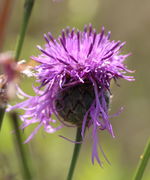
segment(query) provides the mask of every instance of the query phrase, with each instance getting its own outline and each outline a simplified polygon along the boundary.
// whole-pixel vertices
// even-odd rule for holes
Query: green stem
[[[24,7],[23,17],[22,21],[21,28],[19,36],[17,43],[15,54],[15,58],[17,62],[19,59],[23,44],[25,36],[25,35],[29,21],[32,10],[34,3],[35,0],[25,0]],[[1,129],[1,128],[5,112],[5,108],[0,107],[0,131]]]
[[[24,180],[30,180],[32,179],[31,172],[31,164],[29,167],[28,161],[28,157],[26,153],[25,148],[22,143],[23,142],[22,137],[20,133],[18,120],[17,115],[15,112],[10,113],[10,114],[12,121],[13,126],[15,130],[16,140],[16,141],[20,155],[20,164],[22,171],[22,173]],[[30,17],[34,3],[34,0],[25,0],[24,7],[23,17],[22,21],[21,28],[19,36],[17,43],[15,54],[15,58],[17,62],[19,59],[23,44],[25,36],[26,30],[27,32],[27,28],[29,21]],[[0,126],[2,123],[5,111],[5,109],[2,109],[2,112],[0,116]]]
[[[72,180],[73,175],[75,168],[79,153],[80,152],[81,144],[76,143],[74,147],[74,150],[70,166],[67,178],[67,180]],[[82,141],[81,130],[81,128],[77,128],[76,138],[76,142],[78,142]]]
[[[26,153],[25,148],[24,148],[22,143],[23,141],[22,137],[20,133],[18,121],[17,114],[16,112],[11,112],[10,115],[12,122],[13,127],[15,131],[16,141],[18,149],[20,155],[19,156],[20,160],[20,164],[22,173],[24,180],[31,180],[32,178],[30,171],[33,169],[29,168],[29,164],[27,163],[28,161],[28,157]]]
[[[1,107],[0,108],[0,130],[1,130],[3,119],[5,112],[5,108]]]
[[[138,164],[137,170],[135,175],[134,180],[141,180],[142,178],[147,165],[150,157],[150,138],[146,146],[143,154],[140,159],[139,166]]]
[[[18,120],[17,115],[14,111],[13,113],[10,113],[12,119],[12,123],[14,127],[16,136],[16,143],[17,143],[20,154],[20,162],[22,169],[22,174],[24,178],[24,180],[30,180],[32,179],[31,172],[31,165],[27,163],[28,157],[25,151],[25,147],[23,147],[22,141],[23,143],[22,137],[20,133]],[[34,0],[25,0],[24,7],[23,17],[22,21],[21,28],[19,36],[16,47],[15,56],[15,60],[18,61],[20,56],[24,41],[24,40],[28,25],[32,10],[34,4]]]
[[[24,10],[22,23],[20,33],[17,44],[15,54],[15,58],[17,62],[19,59],[19,58],[23,44],[25,35],[29,21],[32,10],[34,4],[34,0],[25,0],[24,6]]]

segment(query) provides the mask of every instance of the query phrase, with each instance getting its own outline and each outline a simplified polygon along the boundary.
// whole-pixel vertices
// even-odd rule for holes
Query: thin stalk
[[[19,59],[19,58],[23,44],[25,36],[26,30],[27,32],[27,28],[29,21],[30,17],[34,3],[35,0],[25,0],[24,6],[24,10],[22,22],[21,27],[20,33],[17,44],[15,54],[15,58],[17,62]]]
[[[27,163],[28,161],[28,157],[26,153],[25,148],[22,143],[23,142],[22,137],[20,133],[18,120],[16,112],[12,112],[14,113],[10,113],[11,118],[12,120],[12,124],[15,130],[16,140],[16,141],[20,155],[20,164],[22,172],[22,173],[24,180],[32,180],[31,171],[31,165]],[[18,61],[19,59],[23,44],[29,21],[32,10],[34,4],[34,0],[25,0],[24,7],[23,17],[22,21],[21,28],[19,36],[17,43],[15,54],[15,60]],[[1,126],[3,119],[5,111],[5,109],[0,109],[1,110],[0,115],[0,126]]]
[[[2,5],[1,4],[2,9],[0,13],[0,50],[1,52],[4,44],[4,39],[6,35],[5,33],[6,29],[9,19],[13,3],[13,0],[3,0],[3,3],[1,3]]]
[[[26,30],[27,32],[27,28],[29,21],[30,17],[34,3],[35,0],[25,0],[24,7],[23,17],[22,21],[21,28],[19,36],[16,47],[15,56],[16,61],[20,60],[19,59],[23,44],[25,36]],[[5,112],[5,108],[0,107],[0,131],[1,129],[1,128]]]
[[[147,165],[150,158],[150,139],[149,139],[147,144],[144,150],[144,152],[142,156],[140,158],[139,164],[137,168],[137,170],[135,174],[135,178],[134,176],[133,180],[141,180],[142,178]]]
[[[15,112],[11,112],[10,115],[13,127],[15,131],[16,140],[16,144],[18,148],[19,154],[20,154],[19,156],[21,169],[23,178],[25,179],[23,180],[31,180],[32,178],[30,170],[31,172],[31,169],[29,167],[28,162],[27,164],[28,160],[28,157],[26,153],[25,148],[23,146],[23,142],[22,144],[23,140],[22,137],[20,133],[20,131],[18,127],[19,127],[17,113]]]
[[[74,150],[70,166],[67,178],[67,180],[72,180],[74,172],[76,165],[80,150],[81,146],[81,144],[77,143],[74,145]],[[82,140],[81,132],[81,128],[77,128],[76,137],[76,142],[81,142]]]
[[[26,162],[28,162],[28,158],[27,154],[25,150],[25,148],[22,143],[23,142],[22,137],[20,133],[18,120],[16,111],[9,114],[10,115],[12,119],[12,123],[14,127],[15,131],[16,138],[16,142],[18,147],[18,149],[20,153],[20,165],[22,168],[22,173],[24,180],[32,180],[31,171],[31,165]],[[22,21],[21,28],[19,36],[16,47],[15,56],[15,60],[18,61],[20,56],[24,41],[24,40],[28,25],[32,10],[34,4],[34,0],[25,0],[24,7],[23,17]]]
[[[1,130],[3,119],[5,112],[5,108],[4,107],[0,107],[0,130]]]

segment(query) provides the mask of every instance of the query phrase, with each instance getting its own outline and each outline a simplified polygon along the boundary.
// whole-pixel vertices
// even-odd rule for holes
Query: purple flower
[[[112,126],[109,120],[108,109],[109,109],[110,83],[112,79],[116,82],[117,79],[122,78],[131,81],[135,79],[131,76],[127,76],[125,72],[130,72],[123,63],[126,58],[129,54],[124,55],[120,54],[121,50],[125,43],[121,43],[120,41],[110,41],[110,31],[106,36],[104,32],[104,28],[102,28],[101,33],[97,33],[95,29],[93,29],[91,25],[85,27],[83,32],[73,29],[66,28],[58,38],[57,40],[52,37],[51,32],[44,36],[46,43],[44,48],[38,47],[42,54],[37,57],[31,57],[40,64],[35,67],[35,75],[36,79],[40,84],[39,88],[34,86],[35,96],[30,96],[26,94],[20,89],[18,89],[21,94],[28,99],[7,109],[9,111],[17,108],[22,109],[26,112],[20,117],[23,122],[22,127],[23,129],[33,123],[38,123],[38,125],[26,141],[27,142],[36,134],[39,128],[43,126],[45,131],[48,133],[52,133],[65,126],[82,127],[82,136],[84,139],[84,133],[86,128],[92,127],[93,146],[92,155],[92,160],[93,164],[95,159],[101,164],[98,154],[98,136],[97,134],[99,130],[106,130],[114,137]],[[52,119],[54,114],[60,122],[60,126],[55,127],[56,120]]]

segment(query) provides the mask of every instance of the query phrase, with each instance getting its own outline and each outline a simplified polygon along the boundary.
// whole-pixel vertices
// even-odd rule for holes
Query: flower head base
[[[73,123],[76,126],[82,126],[82,135],[84,138],[84,132],[86,127],[92,127],[93,144],[92,161],[93,163],[95,158],[100,164],[100,160],[98,156],[98,138],[97,131],[106,129],[114,138],[114,134],[109,119],[108,112],[108,108],[110,92],[110,82],[113,78],[116,81],[119,77],[130,81],[134,80],[132,76],[126,76],[125,73],[130,72],[122,62],[130,55],[121,55],[120,50],[125,43],[110,41],[110,31],[106,36],[103,27],[101,33],[96,33],[96,30],[90,25],[85,27],[83,32],[74,29],[70,30],[69,27],[62,31],[62,34],[56,41],[50,33],[44,35],[46,42],[45,48],[38,47],[42,53],[42,54],[37,57],[31,57],[41,64],[35,67],[36,72],[35,76],[40,85],[38,88],[34,88],[36,96],[30,96],[24,93],[19,89],[21,94],[28,98],[27,100],[8,109],[9,110],[17,108],[23,109],[26,113],[20,116],[23,122],[22,129],[33,123],[39,123],[38,127],[35,130],[29,137],[26,142],[28,142],[38,130],[42,126],[44,126],[45,132],[52,133],[61,128],[65,125],[70,126],[65,121]],[[52,124],[56,122],[52,117],[54,113],[63,125],[54,128]],[[65,120],[64,122],[61,118]]]
[[[68,89],[61,92],[58,95],[55,102],[56,102],[56,109],[58,113],[63,119],[63,120],[71,123],[77,125],[75,126],[81,127],[83,122],[84,116],[91,106],[95,98],[94,93],[93,86],[91,82],[85,82],[84,84],[82,83],[69,88]],[[107,105],[107,109],[108,109],[109,103],[109,92],[106,91],[106,93],[104,93],[104,97]],[[89,115],[88,115],[87,119],[86,126],[90,126],[91,122],[90,119],[91,119]],[[99,100],[102,105],[102,96],[101,97],[100,95]]]

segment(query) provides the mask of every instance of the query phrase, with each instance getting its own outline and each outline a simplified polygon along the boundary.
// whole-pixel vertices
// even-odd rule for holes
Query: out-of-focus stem
[[[22,174],[24,178],[24,180],[32,180],[31,171],[32,170],[30,164],[27,163],[27,159],[29,158],[26,153],[22,143],[23,141],[20,133],[18,120],[16,112],[14,112],[10,114],[12,119],[12,123],[14,127],[16,136],[16,143],[17,143],[20,154],[20,162],[22,169]],[[25,0],[24,7],[23,17],[22,21],[21,28],[17,43],[16,47],[15,56],[16,61],[18,61],[20,56],[24,41],[25,36],[27,29],[29,21],[33,7],[34,3],[34,0]]]
[[[13,0],[3,0],[2,6],[2,10],[0,14],[0,51],[1,51],[3,47],[4,37],[6,26],[8,22],[9,17],[12,4],[13,4]],[[5,107],[0,107],[0,131],[1,129],[3,120],[5,112]]]
[[[3,46],[4,39],[5,35],[5,30],[8,23],[9,18],[11,10],[12,5],[14,0],[3,0],[2,7],[2,11],[0,13],[0,51],[2,50]]]
[[[34,3],[35,0],[25,0],[24,6],[24,10],[22,23],[20,33],[17,44],[15,54],[15,58],[17,62],[19,59],[19,58],[23,44],[25,35],[28,25],[30,17]]]
[[[23,141],[20,133],[18,120],[16,112],[14,112],[10,113],[10,114],[13,126],[14,130],[15,128],[16,141],[20,155],[20,164],[22,171],[22,173],[24,180],[32,180],[31,171],[31,169],[30,164],[27,163],[27,159],[28,157],[22,143]],[[15,54],[15,58],[17,62],[19,59],[23,44],[28,24],[32,10],[34,4],[34,0],[25,0],[24,7],[23,17],[22,21],[21,28],[19,36],[17,43]],[[3,119],[5,111],[5,109],[1,109],[0,122],[0,126],[1,126]]]
[[[142,178],[147,165],[150,158],[150,139],[149,139],[144,151],[143,155],[140,157],[139,166],[138,164],[137,170],[135,174],[135,178],[134,176],[133,180],[141,180]]]
[[[81,146],[81,144],[76,143],[74,147],[74,150],[70,166],[67,178],[67,180],[72,180],[74,172],[76,165],[80,150]],[[81,132],[81,128],[77,128],[76,138],[76,142],[81,142],[82,140]]]
[[[25,148],[23,146],[23,140],[21,136],[20,131],[18,127],[19,127],[17,113],[15,112],[11,112],[10,115],[13,127],[15,131],[16,141],[15,141],[18,148],[19,154],[20,164],[22,173],[24,180],[32,180],[31,171],[32,170],[29,165],[28,161],[28,157],[26,153]]]
[[[3,120],[5,112],[5,108],[4,107],[0,107],[0,131],[1,129]]]
[[[23,17],[22,21],[21,28],[19,36],[16,47],[15,56],[16,61],[18,61],[18,59],[19,59],[23,44],[25,36],[25,35],[29,21],[32,10],[34,3],[35,0],[25,0],[24,7]],[[0,129],[3,121],[3,119],[5,112],[5,108],[1,108],[0,106],[0,113],[1,111],[0,118]]]

